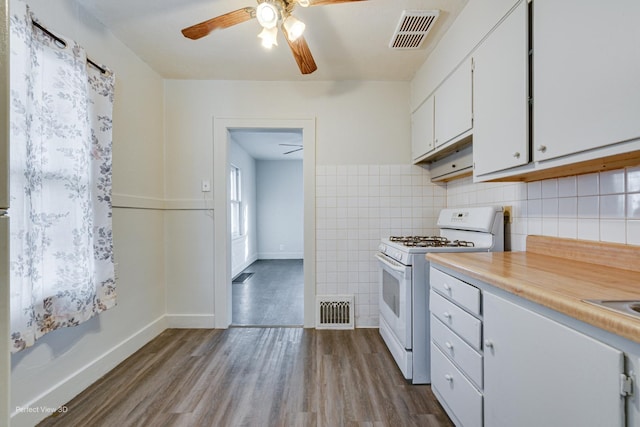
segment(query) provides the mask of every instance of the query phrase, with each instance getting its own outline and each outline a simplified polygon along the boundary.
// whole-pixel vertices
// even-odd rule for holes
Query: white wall
[[[232,277],[234,277],[247,267],[258,259],[258,238],[257,215],[258,208],[256,196],[256,161],[241,146],[231,139],[229,146],[229,157],[230,163],[241,169],[241,197],[242,205],[244,234],[238,238],[234,238],[231,245]]]
[[[199,318],[192,318],[193,326],[200,319],[215,315],[212,295],[213,277],[210,261],[214,259],[213,236],[213,223],[185,209],[206,209],[199,186],[202,179],[213,179],[213,118],[252,118],[283,119],[316,118],[316,165],[330,167],[367,165],[408,165],[410,157],[409,83],[403,82],[266,82],[244,81],[196,81],[166,80],[165,85],[166,169],[166,195],[170,204],[177,209],[167,219],[167,235],[179,235],[176,230],[183,230],[185,223],[196,221],[188,236],[167,246],[167,289],[168,313],[188,319],[191,314],[198,314]],[[371,304],[372,284],[368,283],[356,291],[356,300]],[[199,281],[180,280],[180,274],[172,274],[172,270],[188,272]],[[367,312],[365,325],[377,324],[377,313]],[[337,274],[337,265],[332,264],[325,267],[325,273]]]
[[[105,28],[70,0],[55,1],[31,0],[29,4],[40,21],[51,30],[74,39],[84,46],[92,59],[109,66],[116,73],[116,92],[114,110],[113,180],[114,208],[113,218],[118,300],[116,307],[77,327],[54,331],[43,338],[33,347],[12,356],[12,384],[11,409],[18,407],[56,407],[66,402],[165,328],[161,319],[165,312],[164,271],[164,214],[156,208],[163,197],[164,184],[162,163],[164,134],[162,126],[164,96],[162,79],[120,42]],[[45,413],[17,414],[12,420],[13,426],[34,425]],[[140,205],[151,209],[136,209]]]
[[[304,194],[303,189],[303,160],[258,160],[256,169],[257,205],[258,259],[303,259],[304,234],[303,223]]]

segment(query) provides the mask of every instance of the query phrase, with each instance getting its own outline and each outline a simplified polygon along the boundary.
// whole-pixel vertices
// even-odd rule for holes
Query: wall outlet
[[[201,183],[201,191],[204,192],[210,192],[211,190],[211,185],[209,180],[202,180]]]
[[[507,224],[511,224],[513,221],[512,210],[512,206],[505,206],[503,207],[504,217],[504,222]]]

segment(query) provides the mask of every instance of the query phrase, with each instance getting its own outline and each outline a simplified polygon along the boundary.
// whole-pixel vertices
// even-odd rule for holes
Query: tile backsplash
[[[511,250],[526,250],[526,234],[536,234],[549,236],[634,244],[640,244],[640,167],[635,167],[604,172],[525,183],[473,183],[471,177],[451,182],[447,185],[447,206],[452,207],[498,204],[513,206],[513,223],[507,226],[506,247]]]
[[[473,183],[471,176],[446,183],[432,183],[428,171],[419,166],[403,165],[319,165],[316,169],[316,291],[317,295],[355,294],[356,327],[378,326],[378,267],[374,256],[381,238],[391,235],[438,235],[436,224],[438,212],[445,207],[458,207],[492,205],[512,206],[512,223],[506,226],[505,250],[521,251],[526,249],[526,235],[531,234],[625,243],[640,245],[640,167],[526,183]]]
[[[438,213],[446,205],[446,184],[432,184],[428,171],[418,166],[399,165],[318,165],[316,171],[316,293],[320,295],[355,294],[356,326],[378,326],[378,271],[375,253],[382,237],[393,235],[432,234],[437,233],[435,226]]]

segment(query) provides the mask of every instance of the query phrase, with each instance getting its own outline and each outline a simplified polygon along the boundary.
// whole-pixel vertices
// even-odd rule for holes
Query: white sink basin
[[[586,299],[582,301],[602,307],[606,308],[613,311],[631,316],[640,319],[640,300],[602,300]]]

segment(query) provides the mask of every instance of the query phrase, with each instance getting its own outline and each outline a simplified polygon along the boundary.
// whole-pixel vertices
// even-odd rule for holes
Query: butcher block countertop
[[[516,295],[640,344],[640,319],[586,303],[582,299],[621,300],[640,300],[640,246],[618,244],[536,236],[527,236],[527,252],[479,252],[457,253],[429,253],[426,259]]]

